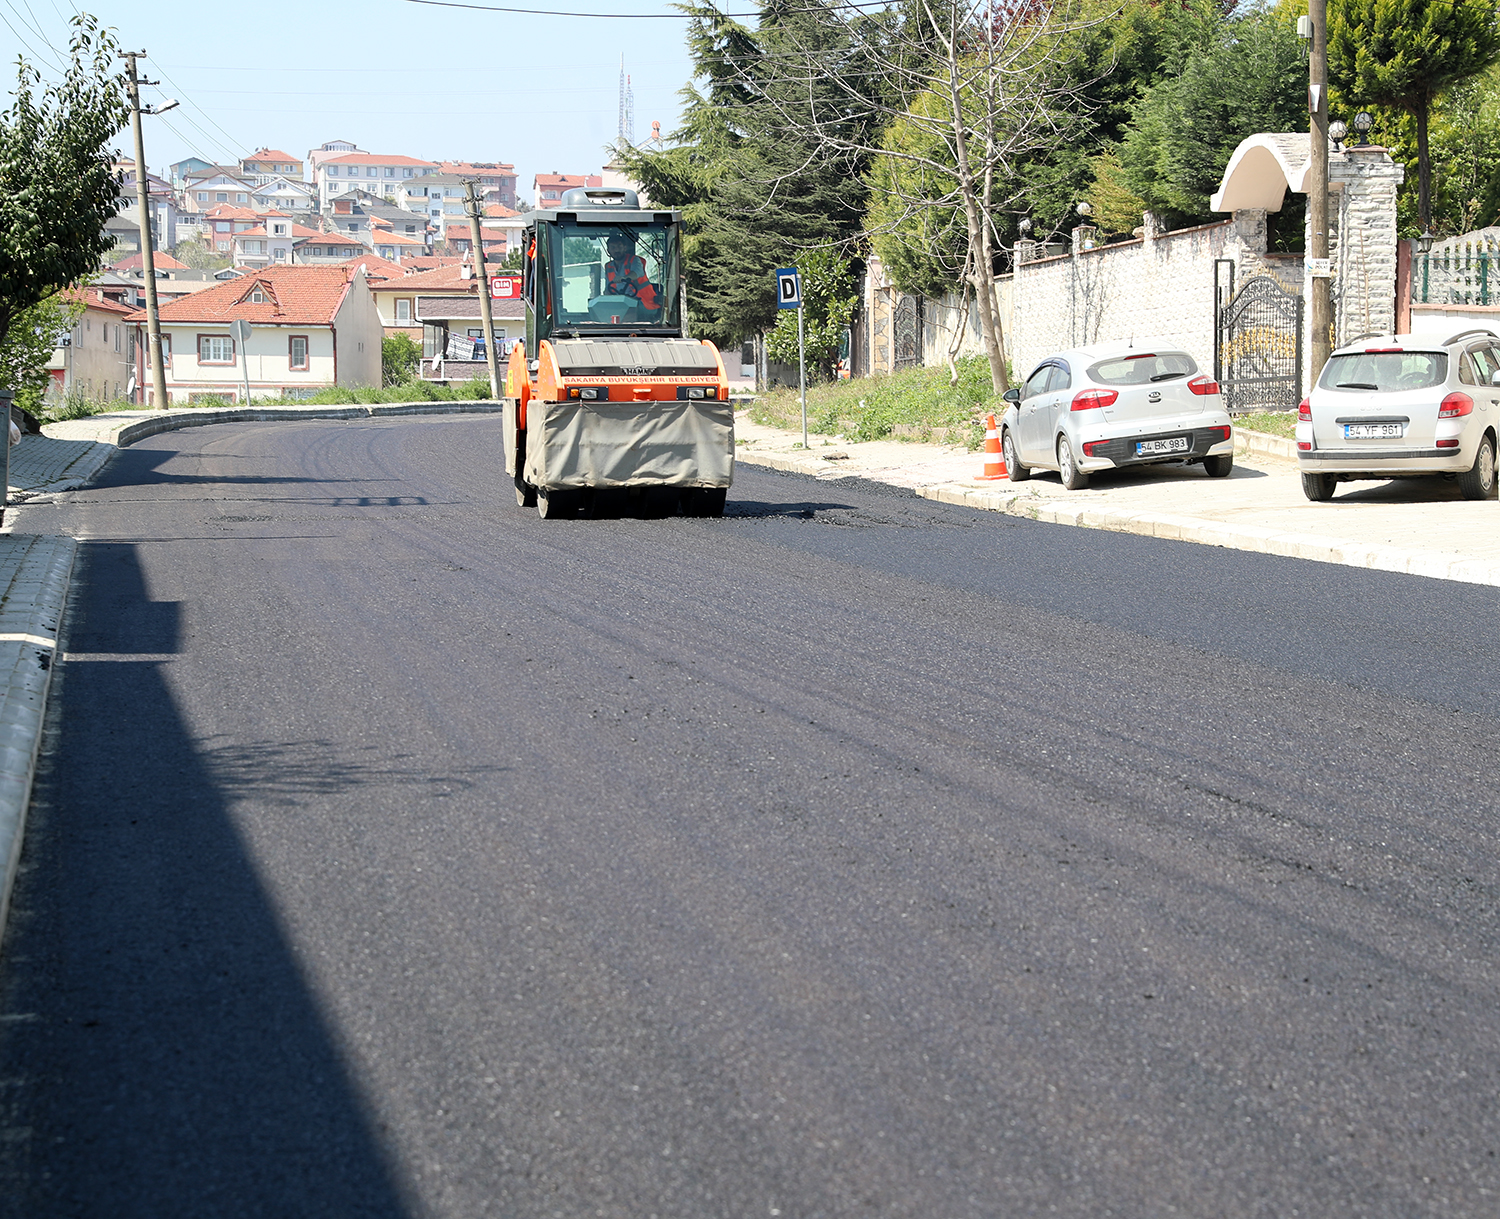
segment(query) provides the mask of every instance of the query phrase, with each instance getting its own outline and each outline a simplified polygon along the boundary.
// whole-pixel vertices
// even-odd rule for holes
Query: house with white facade
[[[533,185],[533,206],[537,209],[549,209],[558,207],[564,194],[571,189],[600,187],[603,181],[600,175],[579,175],[559,174],[555,173],[535,175]]]
[[[300,180],[303,176],[303,162],[280,150],[262,148],[241,160],[240,169],[257,183],[273,178],[283,176],[292,180]]]
[[[334,385],[350,387],[379,385],[381,378],[381,324],[362,268],[338,266],[276,266],[250,272],[159,308],[168,398],[175,403],[187,403],[211,395],[242,402],[247,377],[250,397],[307,396]],[[133,311],[127,320],[136,332],[135,401],[153,405],[147,361],[144,311]],[[232,325],[239,320],[251,325],[250,337],[242,343],[233,336]]]
[[[512,208],[516,207],[516,194],[517,176],[513,165],[507,163],[444,161],[439,164],[438,173],[455,175],[461,179],[476,181],[479,191],[484,198]]]
[[[357,235],[323,231],[300,230],[305,234],[294,239],[292,249],[292,262],[301,265],[329,265],[373,254],[371,250]]]
[[[314,174],[314,184],[318,191],[319,210],[328,210],[331,199],[354,190],[363,190],[383,198],[395,198],[399,187],[410,179],[437,169],[436,163],[398,155],[351,152],[331,156],[319,162]]]
[[[253,187],[252,204],[259,209],[274,208],[284,212],[311,212],[317,209],[317,193],[309,183],[276,175]]]
[[[234,172],[215,168],[204,173],[189,175],[179,194],[184,212],[205,213],[222,204],[243,207],[250,205],[253,189],[250,181]]]
[[[50,379],[48,397],[60,397],[69,393],[95,401],[109,401],[126,398],[134,389],[132,381],[135,327],[127,322],[137,310],[108,297],[97,286],[84,289],[70,289],[64,294],[68,299],[85,307],[69,333],[62,336],[46,366]]]

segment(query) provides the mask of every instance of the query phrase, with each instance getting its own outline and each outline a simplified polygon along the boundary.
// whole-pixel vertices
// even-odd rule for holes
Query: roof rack
[[[1450,345],[1462,339],[1472,335],[1480,335],[1495,338],[1500,337],[1491,328],[1469,328],[1456,333],[1444,341],[1443,346]]]

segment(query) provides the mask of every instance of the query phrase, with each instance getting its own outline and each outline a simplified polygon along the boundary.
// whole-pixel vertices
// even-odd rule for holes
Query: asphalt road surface
[[[536,1217],[1492,1216],[1500,1212],[1500,875],[1496,847],[1500,590],[1024,521],[926,502],[892,490],[740,469],[725,519],[542,520],[517,508],[499,465],[496,418],[211,427],[159,436],[124,451],[95,487],[18,513],[18,531],[67,531],[84,539],[24,862],[0,967],[0,1207],[8,1217]]]

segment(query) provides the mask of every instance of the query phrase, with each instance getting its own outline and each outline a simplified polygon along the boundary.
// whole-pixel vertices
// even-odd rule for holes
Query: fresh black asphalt
[[[16,512],[18,532],[70,532],[84,540],[0,977],[0,1214],[13,1217],[533,1217],[1486,1216],[1500,1212],[1500,875],[1496,847],[1500,590],[978,514],[870,485],[739,469],[725,520],[655,519],[627,503],[601,519],[542,521],[513,505],[493,418],[208,427],[158,436],[124,451],[92,488]]]

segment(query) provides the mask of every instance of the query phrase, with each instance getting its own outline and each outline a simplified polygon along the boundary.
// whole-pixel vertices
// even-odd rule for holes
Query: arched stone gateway
[[[1395,199],[1405,173],[1381,146],[1353,147],[1329,154],[1330,224],[1329,240],[1335,347],[1361,334],[1393,332],[1397,323],[1396,300],[1398,251]],[[1239,143],[1209,204],[1214,211],[1231,213],[1234,223],[1233,257],[1235,277],[1241,287],[1255,274],[1275,274],[1285,288],[1299,286],[1304,299],[1309,297],[1314,270],[1302,260],[1298,285],[1287,284],[1287,263],[1267,251],[1266,215],[1282,208],[1287,192],[1306,193],[1311,141],[1307,133],[1258,133]],[[1303,309],[1302,351],[1309,347],[1310,310]],[[1300,374],[1303,393],[1308,389],[1306,368]],[[1220,343],[1235,341],[1221,329]]]

